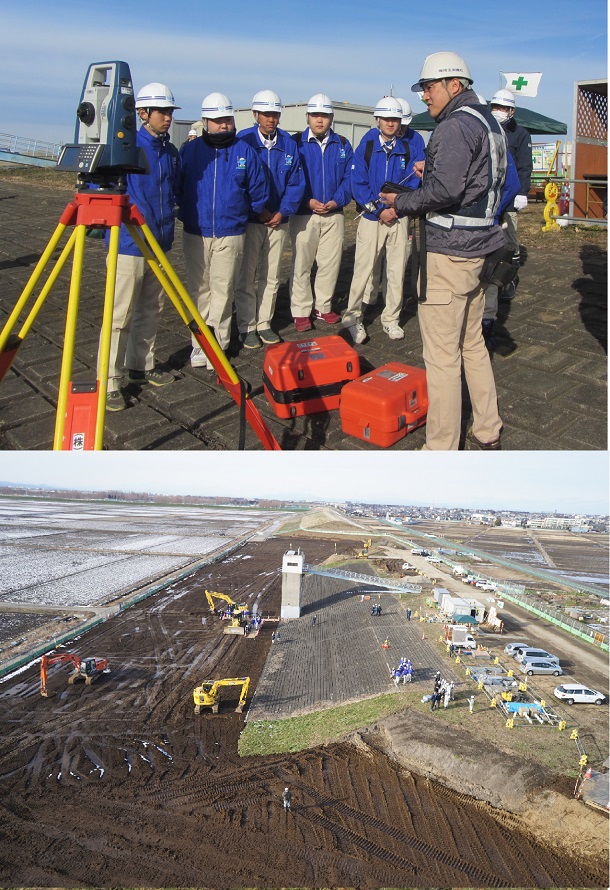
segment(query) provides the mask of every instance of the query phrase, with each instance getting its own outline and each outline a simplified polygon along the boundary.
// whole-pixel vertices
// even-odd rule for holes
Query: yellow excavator
[[[234,678],[217,680],[205,681],[193,690],[194,701],[195,705],[194,714],[199,715],[203,707],[211,707],[214,714],[218,714],[220,699],[220,692],[223,687],[232,686],[242,686],[238,704],[235,710],[237,713],[241,713],[246,702],[250,681],[250,677]]]
[[[372,543],[372,539],[367,539],[369,540],[363,542],[363,548],[357,551],[357,558],[367,558],[368,552]]]
[[[215,611],[215,606],[214,599],[219,599],[227,603],[226,611],[230,613],[231,617],[231,627],[239,627],[243,626],[245,617],[243,613],[247,611],[247,603],[238,604],[228,595],[218,592],[205,590],[205,594],[211,611]]]

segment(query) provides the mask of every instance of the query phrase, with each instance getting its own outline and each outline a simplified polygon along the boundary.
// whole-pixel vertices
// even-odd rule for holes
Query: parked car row
[[[512,657],[519,663],[521,671],[528,675],[547,674],[558,676],[563,674],[559,658],[543,649],[535,647],[524,641],[507,643],[503,651]],[[593,690],[582,684],[566,683],[555,688],[554,696],[570,705],[577,703],[592,703],[600,705],[608,700],[603,693]]]

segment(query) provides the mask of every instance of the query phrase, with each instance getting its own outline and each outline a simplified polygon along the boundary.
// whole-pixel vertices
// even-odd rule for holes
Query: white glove
[[[514,199],[514,204],[515,210],[519,211],[525,209],[528,205],[528,201],[527,196],[523,195],[517,195]]]

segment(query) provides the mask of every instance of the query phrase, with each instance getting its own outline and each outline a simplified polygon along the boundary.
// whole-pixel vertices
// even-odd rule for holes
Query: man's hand
[[[383,210],[379,216],[379,224],[392,225],[398,220],[398,216],[395,211],[393,207],[388,207]]]
[[[416,161],[413,165],[413,170],[416,176],[420,179],[422,179],[425,166],[425,161]]]
[[[261,222],[265,224],[272,218],[272,215],[270,211],[266,208],[264,208],[258,217],[260,221]]]
[[[312,198],[309,202],[309,206],[311,210],[315,213],[320,215],[324,214],[328,212],[327,205],[317,200]]]
[[[386,207],[393,208],[393,207],[397,194],[398,193],[382,192],[379,195],[379,199]]]
[[[283,218],[281,213],[278,211],[273,215],[269,219],[265,221],[265,225],[270,228],[275,228],[279,226],[282,222]]]

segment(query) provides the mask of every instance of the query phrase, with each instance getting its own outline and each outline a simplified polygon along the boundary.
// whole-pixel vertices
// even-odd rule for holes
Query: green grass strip
[[[413,695],[397,691],[350,704],[342,705],[291,718],[272,721],[268,720],[248,721],[241,735],[238,748],[240,756],[244,756],[294,752],[335,741],[349,733],[372,725],[391,714],[398,712],[412,703]]]

